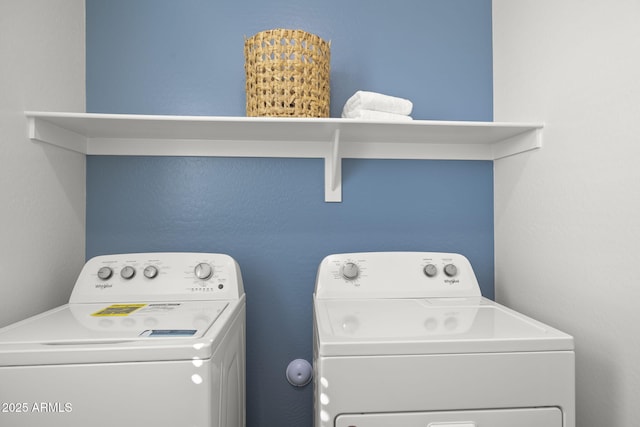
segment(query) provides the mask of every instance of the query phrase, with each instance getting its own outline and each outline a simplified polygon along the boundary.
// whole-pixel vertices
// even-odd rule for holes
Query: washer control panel
[[[136,253],[99,256],[91,259],[86,263],[77,280],[69,301],[74,303],[131,301],[141,297],[147,300],[161,301],[178,300],[184,301],[193,300],[218,300],[237,299],[244,293],[242,280],[239,267],[236,261],[228,255],[212,253]]]
[[[469,260],[461,254],[425,252],[370,252],[368,253],[351,253],[330,255],[322,261],[318,270],[315,293],[317,298],[400,298],[455,297],[472,297],[481,295],[479,286]]]

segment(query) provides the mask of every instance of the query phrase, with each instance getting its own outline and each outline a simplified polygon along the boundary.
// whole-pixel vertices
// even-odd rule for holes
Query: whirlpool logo
[[[95,288],[98,289],[103,289],[110,288],[114,285],[107,283],[97,283],[99,284],[95,284]]]
[[[450,285],[452,285],[456,284],[460,282],[458,279],[445,279],[444,282]]]

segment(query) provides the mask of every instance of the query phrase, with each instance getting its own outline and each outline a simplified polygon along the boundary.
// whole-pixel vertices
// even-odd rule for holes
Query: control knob
[[[352,262],[346,262],[342,267],[341,272],[343,277],[348,280],[352,280],[357,278],[359,274],[360,271],[358,265]]]
[[[433,277],[437,275],[437,267],[433,264],[427,264],[424,268],[423,270],[425,275],[429,277]]]
[[[210,278],[213,274],[213,268],[210,264],[206,263],[199,263],[194,269],[194,273],[197,278],[201,280],[206,280]]]
[[[150,265],[146,267],[145,268],[143,272],[143,273],[145,277],[151,279],[155,278],[158,274],[158,268],[152,265]]]
[[[448,277],[452,277],[456,275],[457,275],[458,271],[457,267],[453,264],[446,264],[444,268],[444,272]]]
[[[126,280],[128,280],[134,277],[135,275],[135,269],[131,266],[124,266],[120,272],[121,277]]]
[[[99,269],[97,273],[98,278],[102,280],[107,280],[112,277],[113,271],[110,267],[104,266]]]

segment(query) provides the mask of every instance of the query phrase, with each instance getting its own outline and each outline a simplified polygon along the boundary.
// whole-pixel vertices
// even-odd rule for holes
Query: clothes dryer
[[[229,255],[205,253],[140,253],[99,256],[88,261],[77,279],[69,303],[6,327],[0,330],[0,425],[15,427],[75,427],[139,426],[169,427],[182,426],[225,427],[245,426],[245,297],[240,269]]]
[[[574,344],[571,336],[481,296],[477,280],[469,261],[461,254],[416,252],[341,253],[326,257],[319,266],[314,297],[314,427],[575,427]]]

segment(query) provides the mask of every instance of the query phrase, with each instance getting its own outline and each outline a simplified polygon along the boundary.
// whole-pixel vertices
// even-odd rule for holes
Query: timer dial
[[[194,273],[197,278],[202,280],[206,280],[210,278],[213,274],[213,268],[210,264],[206,263],[199,263],[194,269]]]
[[[341,272],[343,277],[348,280],[352,280],[356,279],[359,275],[360,271],[358,265],[352,262],[346,262],[342,267]]]

